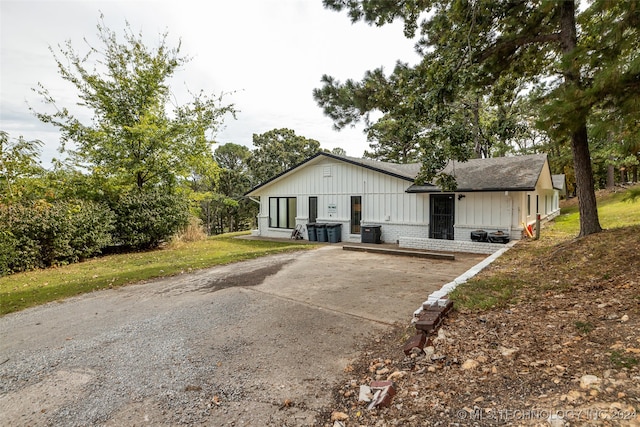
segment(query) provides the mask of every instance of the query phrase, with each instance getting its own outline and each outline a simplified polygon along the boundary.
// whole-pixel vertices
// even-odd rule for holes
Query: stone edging
[[[412,324],[414,324],[416,329],[416,335],[410,338],[405,344],[403,350],[406,355],[409,355],[416,347],[420,352],[428,342],[427,335],[436,333],[443,320],[453,307],[453,301],[449,300],[447,295],[455,289],[459,285],[466,282],[485,268],[517,243],[515,241],[508,244],[479,263],[454,280],[442,286],[440,290],[433,292],[423,304],[413,314]]]

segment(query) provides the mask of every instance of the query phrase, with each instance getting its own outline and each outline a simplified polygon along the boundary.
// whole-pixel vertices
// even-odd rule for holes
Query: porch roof
[[[517,191],[533,191],[547,159],[546,153],[520,156],[487,158],[483,159],[471,159],[466,162],[450,161],[442,172],[455,176],[457,184],[456,192]],[[431,184],[419,185],[413,184],[405,192],[412,193],[422,193],[441,192],[442,190],[439,186]]]

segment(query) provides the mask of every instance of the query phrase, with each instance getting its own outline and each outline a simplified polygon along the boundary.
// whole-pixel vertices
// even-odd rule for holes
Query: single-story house
[[[465,162],[451,161],[444,170],[456,177],[457,191],[444,191],[436,185],[415,185],[414,181],[420,169],[420,164],[398,164],[331,154],[320,152],[301,163],[250,190],[246,195],[260,203],[257,228],[253,235],[288,238],[297,225],[301,227],[305,237],[307,224],[320,223],[341,224],[341,241],[360,242],[363,226],[379,226],[380,241],[397,244],[401,247],[490,253],[500,248],[498,244],[472,242],[472,232],[502,233],[512,240],[521,239],[525,226],[535,223],[537,213],[543,221],[559,214],[559,191],[554,186],[546,154],[476,159]]]

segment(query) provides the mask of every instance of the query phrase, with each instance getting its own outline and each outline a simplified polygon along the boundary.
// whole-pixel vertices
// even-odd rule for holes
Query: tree
[[[262,134],[253,134],[253,144],[256,148],[253,151],[248,163],[252,176],[254,186],[275,176],[300,163],[318,152],[320,148],[320,144],[318,141],[301,136],[296,135],[294,130],[283,128],[269,131]]]
[[[251,187],[251,181],[248,166],[248,161],[251,156],[250,150],[244,146],[231,143],[227,143],[217,148],[214,153],[214,158],[221,169],[220,178],[215,191],[224,197],[218,199],[221,213],[227,225],[227,230],[230,232],[250,226],[258,212],[258,205],[243,196]]]
[[[21,136],[16,140],[12,141],[8,133],[4,131],[0,131],[0,202],[7,202],[16,201],[20,199],[25,191],[24,185],[20,183],[25,179],[43,172],[38,160],[42,143],[38,140],[27,141]]]
[[[169,112],[171,92],[167,82],[189,60],[180,54],[180,47],[169,47],[166,33],[161,35],[157,48],[146,47],[141,34],[135,35],[127,23],[123,42],[119,41],[115,33],[106,27],[102,15],[97,27],[101,47],[90,46],[86,54],[77,52],[69,41],[57,51],[50,49],[58,66],[60,76],[74,86],[80,100],[78,105],[88,110],[94,116],[85,123],[67,107],[59,107],[50,92],[40,84],[36,90],[44,99],[45,103],[55,108],[54,113],[32,111],[42,121],[56,126],[61,132],[62,147],[76,164],[98,174],[117,179],[123,186],[133,186],[141,189],[159,183],[174,185],[179,178],[186,176],[204,159],[211,156],[212,136],[227,113],[236,113],[232,105],[222,105],[222,96],[207,96],[202,91],[194,96],[190,103],[176,107]]]
[[[544,106],[540,123],[553,140],[570,142],[579,200],[581,236],[601,231],[597,211],[587,129],[588,120],[594,107],[605,103],[610,109],[632,113],[633,121],[638,115],[637,100],[639,90],[640,58],[637,54],[640,47],[640,5],[634,2],[615,2],[596,0],[581,12],[577,12],[575,1],[539,2],[531,1],[499,2],[484,0],[470,2],[463,0],[381,2],[374,0],[324,0],[325,6],[339,11],[346,9],[353,21],[361,20],[381,26],[398,18],[405,22],[405,36],[412,37],[419,28],[421,36],[418,47],[423,56],[422,62],[411,69],[410,75],[419,83],[412,85],[416,91],[410,104],[413,110],[433,108],[432,125],[439,125],[439,113],[446,119],[451,118],[451,111],[438,105],[450,106],[452,102],[477,91],[483,97],[501,94],[514,99],[523,88],[517,82],[527,83],[526,89],[541,95],[538,100]],[[426,177],[433,176],[443,160],[451,158],[464,160],[468,152],[464,144],[450,144],[460,137],[474,138],[467,128],[456,120],[460,131],[447,145],[430,145],[423,161],[427,167]],[[338,118],[337,124],[354,119],[359,108],[369,111],[368,101],[350,98],[344,93],[353,82],[342,85],[334,85],[333,92],[343,96],[324,99]],[[325,77],[325,89],[332,87],[331,78]],[[412,99],[405,93],[404,99]]]

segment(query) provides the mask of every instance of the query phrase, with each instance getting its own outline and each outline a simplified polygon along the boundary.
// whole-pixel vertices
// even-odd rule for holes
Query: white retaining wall
[[[506,244],[465,241],[421,238],[405,237],[404,236],[399,238],[399,247],[402,248],[419,249],[437,251],[458,252],[462,252],[484,254],[492,254],[497,251],[504,248]]]

